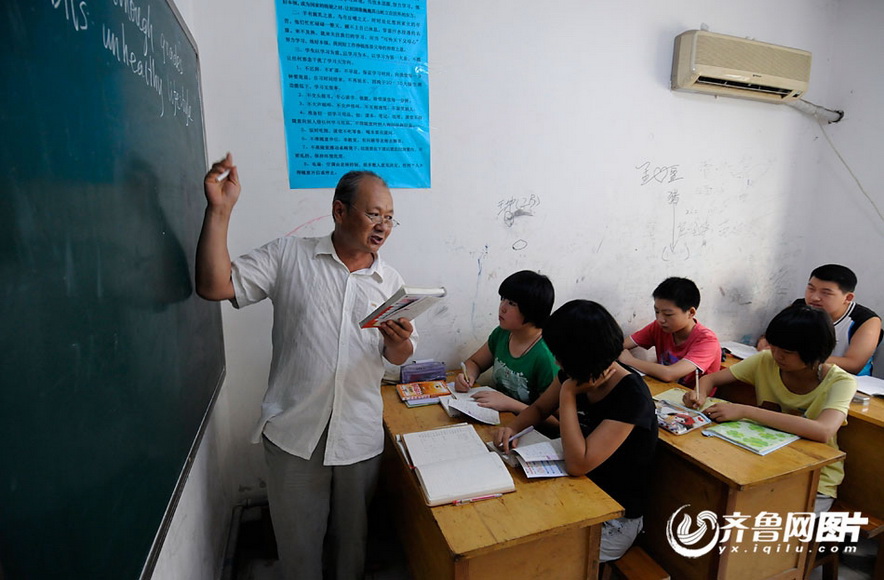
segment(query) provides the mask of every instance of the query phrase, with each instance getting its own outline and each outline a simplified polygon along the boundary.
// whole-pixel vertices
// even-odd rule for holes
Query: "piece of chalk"
[[[216,177],[216,181],[219,182],[223,181],[226,177],[227,178],[230,173],[230,169],[226,169],[220,174]]]

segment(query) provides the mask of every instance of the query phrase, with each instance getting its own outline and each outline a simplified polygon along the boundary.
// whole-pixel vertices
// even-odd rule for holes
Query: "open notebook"
[[[481,422],[492,425],[496,425],[500,424],[500,417],[499,412],[494,409],[479,406],[478,402],[472,397],[474,393],[485,390],[494,392],[493,388],[486,386],[479,386],[471,388],[468,392],[456,392],[451,382],[451,395],[439,397],[439,401],[449,416],[454,417],[467,416]]]
[[[513,479],[501,458],[486,447],[472,425],[461,424],[453,426],[405,434],[401,436],[401,442],[421,486],[427,505],[434,506],[515,491]]]

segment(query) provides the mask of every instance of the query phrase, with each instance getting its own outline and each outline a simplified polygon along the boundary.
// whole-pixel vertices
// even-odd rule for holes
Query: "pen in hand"
[[[472,386],[472,382],[467,371],[467,368],[464,361],[460,363],[461,368],[464,378],[465,383],[469,386]]]
[[[513,441],[526,434],[534,430],[534,426],[529,426],[509,438],[508,443],[511,445]],[[502,448],[503,442],[497,445]]]

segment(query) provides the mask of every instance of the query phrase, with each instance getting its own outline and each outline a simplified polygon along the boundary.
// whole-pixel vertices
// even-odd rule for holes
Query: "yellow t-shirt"
[[[781,380],[779,369],[770,351],[764,351],[729,367],[735,379],[754,385],[757,404],[762,405],[765,401],[779,405],[782,412],[802,416],[809,419],[816,419],[824,409],[834,409],[845,413],[845,425],[850,402],[856,390],[856,382],[853,375],[834,365],[815,389],[805,394],[797,394],[788,390]],[[837,487],[844,478],[843,460],[822,468],[818,488],[818,492],[832,497],[837,496]],[[826,444],[838,450],[836,433]]]

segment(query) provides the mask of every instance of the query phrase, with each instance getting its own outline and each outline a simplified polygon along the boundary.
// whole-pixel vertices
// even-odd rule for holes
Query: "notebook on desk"
[[[715,436],[723,439],[731,443],[760,455],[765,455],[790,443],[799,439],[798,436],[778,430],[746,420],[719,423],[703,431],[704,436]]]
[[[434,506],[452,503],[461,500],[468,500],[515,491],[515,485],[511,475],[500,457],[487,448],[472,425],[461,424],[452,426],[405,434],[400,437],[407,457],[414,469],[427,505]]]

